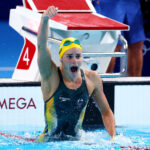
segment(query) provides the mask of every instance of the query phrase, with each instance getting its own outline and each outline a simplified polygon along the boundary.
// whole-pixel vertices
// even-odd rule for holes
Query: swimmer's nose
[[[77,64],[75,63],[79,61],[78,60],[74,55],[72,59],[73,64]]]

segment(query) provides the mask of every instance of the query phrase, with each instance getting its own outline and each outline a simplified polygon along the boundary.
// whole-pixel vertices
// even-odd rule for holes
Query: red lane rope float
[[[24,140],[30,142],[35,142],[35,138],[27,138],[20,135],[16,135],[8,134],[1,132],[0,131],[0,135],[6,137],[10,137],[11,138]]]

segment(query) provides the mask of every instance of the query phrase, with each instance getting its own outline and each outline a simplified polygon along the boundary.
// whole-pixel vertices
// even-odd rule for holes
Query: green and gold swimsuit
[[[45,102],[45,125],[46,123],[45,129],[43,133],[39,138],[39,142],[45,141],[58,140],[69,140],[70,137],[76,137],[77,135],[77,130],[82,127],[82,122],[84,117],[85,111],[85,107],[87,104],[89,97],[88,91],[85,80],[84,74],[82,70],[81,69],[82,82],[81,86],[77,89],[71,89],[67,88],[63,81],[62,75],[60,70],[58,67],[59,78],[60,76],[60,82],[58,87],[54,94],[47,100]]]

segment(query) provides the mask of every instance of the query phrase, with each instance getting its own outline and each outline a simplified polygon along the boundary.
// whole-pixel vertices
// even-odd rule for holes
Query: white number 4
[[[23,57],[23,61],[25,61],[27,66],[29,65],[29,60],[30,62],[29,55],[29,51],[27,47],[25,53]]]

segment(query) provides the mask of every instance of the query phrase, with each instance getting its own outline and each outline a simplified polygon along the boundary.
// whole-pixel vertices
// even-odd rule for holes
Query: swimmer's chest
[[[77,90],[66,89],[66,86],[65,88],[61,88],[61,90],[60,90],[55,94],[54,101],[54,106],[57,114],[62,113],[68,114],[67,113],[81,112],[84,107],[86,106],[88,99],[88,93],[86,89],[84,88],[86,87],[75,89]]]

